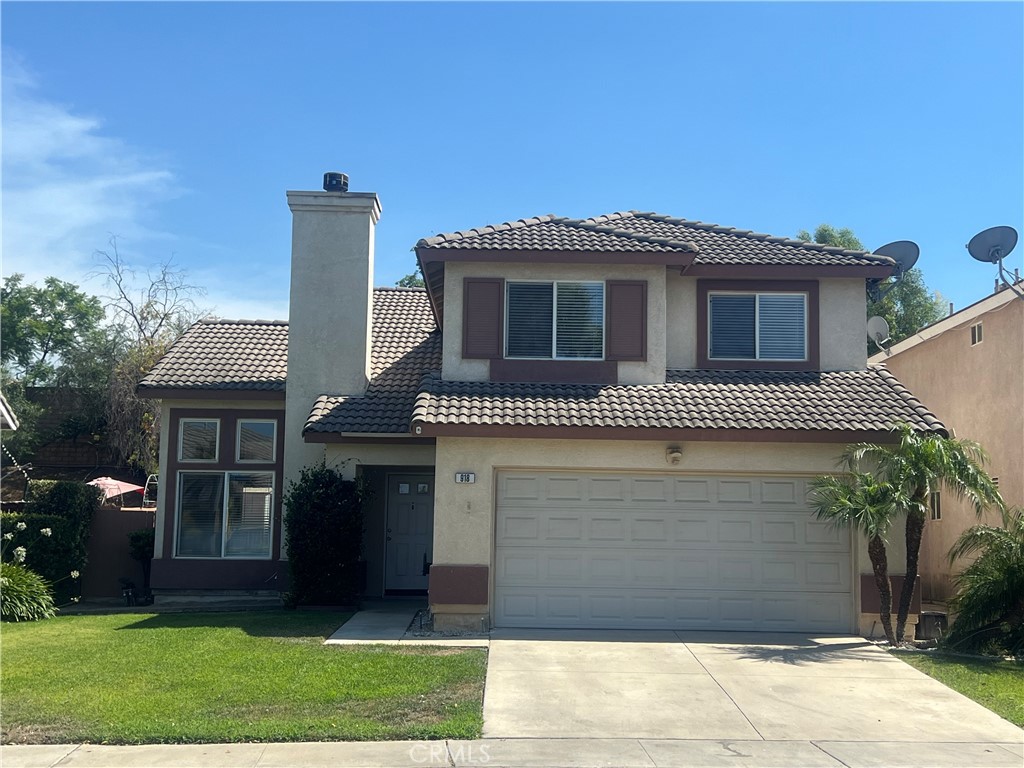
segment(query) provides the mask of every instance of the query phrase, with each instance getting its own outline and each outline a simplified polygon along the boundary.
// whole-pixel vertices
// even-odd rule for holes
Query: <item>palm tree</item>
[[[1024,510],[1016,508],[1003,512],[1003,527],[979,525],[965,531],[950,551],[950,562],[968,556],[978,555],[955,579],[959,591],[949,605],[958,615],[946,641],[949,645],[968,651],[982,650],[993,641],[1006,653],[1019,656],[1024,650]]]
[[[875,476],[900,491],[894,496],[899,512],[906,514],[906,573],[898,604],[896,631],[896,643],[903,642],[906,623],[918,575],[918,564],[921,542],[931,493],[943,487],[960,499],[968,499],[979,516],[987,507],[994,505],[1004,511],[1005,506],[995,484],[983,467],[988,458],[980,445],[972,441],[945,437],[935,433],[919,433],[906,423],[898,423],[891,429],[898,440],[893,444],[857,444],[849,446],[844,453],[844,463],[852,470],[859,470],[865,458],[876,465]]]
[[[897,496],[900,491],[886,482],[880,482],[867,473],[853,471],[842,477],[828,475],[815,478],[810,483],[811,490],[809,501],[817,518],[829,522],[838,527],[855,529],[868,538],[868,552],[880,598],[880,620],[887,639],[891,646],[896,644],[891,618],[892,594],[888,568],[885,538],[899,507]]]

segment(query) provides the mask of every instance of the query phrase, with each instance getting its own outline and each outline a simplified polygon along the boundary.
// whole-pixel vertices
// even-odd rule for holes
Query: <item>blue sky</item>
[[[825,222],[852,228],[869,248],[902,238],[919,242],[926,281],[960,308],[990,293],[996,268],[970,260],[963,246],[980,229],[1005,223],[1024,233],[1024,3],[944,3],[370,4],[340,3],[6,3],[2,3],[3,93],[3,274],[57,275],[98,293],[93,254],[117,234],[122,254],[140,267],[171,257],[209,291],[206,304],[225,317],[286,318],[290,228],[285,189],[319,189],[324,170],[345,171],[355,191],[377,191],[384,209],[377,231],[377,284],[389,285],[414,268],[413,245],[422,236],[545,213],[584,217],[633,207],[786,236]],[[1023,244],[1006,261],[1010,268],[1022,266]]]

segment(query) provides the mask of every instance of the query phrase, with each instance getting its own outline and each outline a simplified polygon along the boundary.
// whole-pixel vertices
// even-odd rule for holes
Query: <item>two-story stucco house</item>
[[[859,539],[814,520],[806,503],[807,481],[834,469],[847,442],[888,439],[887,427],[901,419],[922,430],[943,431],[943,425],[885,369],[867,367],[865,348],[865,281],[885,278],[894,268],[889,258],[648,213],[628,212],[581,220],[545,216],[424,239],[415,246],[427,289],[373,289],[374,233],[381,210],[375,193],[288,192],[293,234],[289,322],[215,321],[198,323],[177,342],[139,388],[162,401],[161,493],[152,581],[155,590],[272,590],[284,587],[288,570],[281,548],[281,491],[307,465],[323,459],[375,489],[364,532],[369,596],[426,592],[439,627],[694,628],[844,632],[872,626],[862,609],[860,576],[871,569]]]

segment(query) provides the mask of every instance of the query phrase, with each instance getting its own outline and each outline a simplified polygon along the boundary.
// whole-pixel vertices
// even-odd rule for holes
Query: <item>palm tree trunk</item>
[[[891,585],[887,568],[887,555],[884,541],[878,535],[869,539],[868,548],[869,557],[872,564],[875,582],[879,592],[880,602],[880,608],[879,615],[883,630],[890,645],[896,645],[891,618],[892,598]]]
[[[913,502],[907,516],[905,530],[906,552],[906,567],[905,576],[900,596],[897,615],[896,636],[897,643],[903,643],[906,625],[918,576],[919,555],[925,521],[924,509],[927,498],[927,488],[916,490],[913,498]]]

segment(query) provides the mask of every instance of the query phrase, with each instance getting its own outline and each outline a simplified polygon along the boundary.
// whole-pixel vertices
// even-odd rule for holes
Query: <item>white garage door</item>
[[[787,477],[692,476],[504,471],[498,475],[495,586],[495,624],[506,627],[715,629],[850,632],[853,609],[849,534],[815,520],[806,506],[806,479]]]

